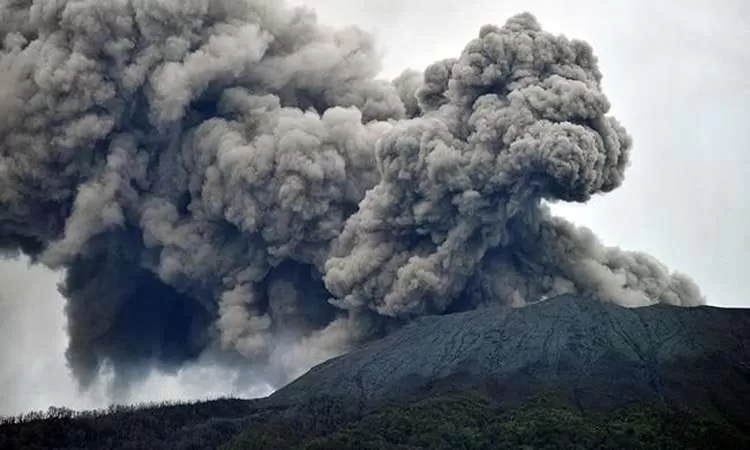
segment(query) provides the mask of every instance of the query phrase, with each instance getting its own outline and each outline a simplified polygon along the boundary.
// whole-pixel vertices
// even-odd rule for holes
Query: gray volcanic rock
[[[496,307],[443,316],[423,317],[395,333],[353,352],[323,363],[272,396],[272,402],[294,403],[320,395],[343,395],[365,406],[442,383],[463,383],[489,385],[502,401],[511,401],[542,389],[553,388],[570,394],[582,407],[616,407],[635,401],[649,401],[669,406],[713,408],[738,420],[750,419],[748,404],[750,400],[750,310],[708,307],[684,308],[662,305],[631,309],[586,298],[563,296],[518,309]]]

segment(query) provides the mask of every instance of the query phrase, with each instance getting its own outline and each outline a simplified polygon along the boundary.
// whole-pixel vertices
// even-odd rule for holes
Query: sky
[[[604,76],[603,89],[613,106],[612,112],[633,136],[632,163],[622,187],[585,205],[555,205],[556,212],[593,229],[605,244],[648,252],[675,270],[686,273],[699,284],[709,305],[750,308],[750,279],[745,276],[745,260],[750,254],[750,214],[744,204],[750,190],[743,181],[750,172],[750,149],[745,135],[750,116],[750,52],[744,48],[750,40],[750,4],[741,0],[691,1],[545,1],[541,0],[456,2],[417,0],[297,0],[290,3],[310,5],[316,9],[322,22],[337,26],[359,25],[376,36],[383,53],[383,78],[393,78],[407,68],[421,69],[437,59],[456,56],[484,23],[501,24],[512,15],[525,10],[534,13],[546,31],[586,40],[593,46]],[[40,267],[32,267],[23,258],[0,262],[0,339],[14,345],[0,345],[0,416],[56,405],[81,409],[106,406],[112,397],[103,382],[87,393],[78,393],[65,365],[64,301],[55,290],[61,276]],[[225,395],[259,396],[267,394],[271,387],[260,385],[238,391],[232,380],[240,376],[203,361],[172,375],[154,374],[125,401],[134,402],[204,398]]]

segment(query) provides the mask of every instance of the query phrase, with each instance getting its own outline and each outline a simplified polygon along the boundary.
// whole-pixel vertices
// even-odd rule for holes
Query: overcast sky
[[[750,254],[750,217],[744,201],[750,190],[745,181],[750,173],[750,150],[747,137],[750,114],[750,54],[750,3],[742,0],[688,1],[610,1],[478,0],[462,2],[418,0],[297,0],[292,3],[314,5],[322,21],[334,25],[357,24],[376,35],[384,54],[384,76],[391,78],[407,68],[421,69],[436,60],[457,55],[484,23],[502,24],[509,16],[525,10],[534,13],[547,31],[589,41],[595,49],[604,77],[604,89],[616,115],[635,139],[631,165],[622,188],[585,205],[558,205],[555,210],[576,222],[591,227],[606,244],[650,253],[672,268],[690,275],[701,287],[709,304],[735,307],[750,306],[750,277],[745,276],[745,260]],[[82,408],[102,406],[108,401],[105,388],[84,395],[78,394],[65,366],[64,302],[55,289],[60,276],[38,267],[29,268],[24,261],[0,262],[0,415],[45,408],[51,404]],[[232,391],[231,374],[214,367],[195,366],[175,376],[154,375],[130,401],[195,398],[227,394],[260,395],[268,393],[268,386],[258,386],[251,391]]]

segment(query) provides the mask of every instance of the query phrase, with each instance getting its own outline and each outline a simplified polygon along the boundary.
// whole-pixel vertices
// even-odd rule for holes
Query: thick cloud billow
[[[485,26],[459,57],[436,62],[422,74],[409,70],[392,82],[375,79],[381,67],[372,37],[355,28],[332,29],[319,24],[311,10],[287,8],[268,0],[23,0],[0,3],[0,72],[0,246],[66,272],[63,288],[70,340],[66,358],[83,387],[107,369],[126,383],[153,367],[170,371],[209,352],[216,361],[264,368],[269,378],[284,381],[298,370],[382,334],[418,315],[452,312],[494,303],[521,305],[561,293],[578,293],[632,306],[661,302],[690,306],[703,302],[697,287],[686,277],[675,275],[647,255],[602,246],[592,233],[551,215],[544,201],[582,202],[621,185],[632,141],[621,125],[607,114],[610,104],[600,89],[601,74],[588,44],[545,33],[531,14],[515,15],[503,27]]]

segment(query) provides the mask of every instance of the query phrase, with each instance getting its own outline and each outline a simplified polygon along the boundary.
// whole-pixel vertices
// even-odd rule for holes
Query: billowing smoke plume
[[[458,58],[438,61],[421,74],[410,70],[392,82],[378,80],[379,60],[370,36],[355,28],[331,29],[317,23],[313,11],[282,7],[277,0],[7,0],[0,3],[0,247],[23,252],[52,268],[64,268],[70,341],[67,357],[77,377],[86,386],[106,365],[126,379],[141,367],[173,368],[206,352],[279,369],[312,363],[381,334],[418,315],[453,312],[492,303],[520,304],[571,291],[630,306],[658,302],[693,306],[702,300],[694,284],[645,255],[603,247],[590,232],[551,215],[543,201],[584,201],[621,185],[632,142],[622,126],[606,115],[610,105],[600,89],[601,74],[588,44],[544,33],[529,13],[511,18],[503,27],[485,26]]]

